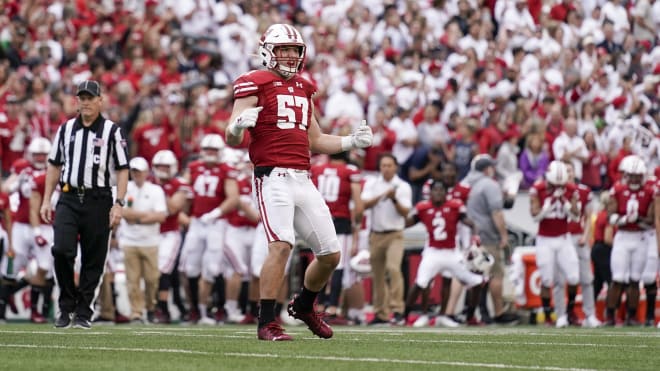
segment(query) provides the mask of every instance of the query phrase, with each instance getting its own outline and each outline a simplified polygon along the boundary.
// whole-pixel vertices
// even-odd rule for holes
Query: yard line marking
[[[463,344],[485,344],[508,345],[523,345],[546,346],[574,346],[593,347],[597,348],[601,347],[614,348],[624,347],[631,348],[649,348],[650,346],[644,344],[640,345],[616,344],[605,344],[583,343],[562,343],[540,342],[531,342],[525,341],[524,343],[507,341],[494,341],[472,340],[450,340],[446,339],[430,340],[421,340],[409,339],[403,340],[383,339],[382,342],[392,342],[399,343],[397,342],[416,343],[440,343]]]
[[[549,332],[540,332],[539,329],[522,329],[513,327],[509,329],[488,328],[481,330],[450,329],[442,328],[415,329],[411,328],[409,330],[403,329],[396,330],[388,329],[373,329],[363,330],[359,328],[352,329],[348,328],[339,328],[334,332],[339,333],[374,334],[393,336],[399,336],[417,333],[422,333],[444,335],[477,336],[485,335],[492,336],[507,336],[511,335],[532,336],[564,337],[568,336],[583,337],[631,337],[660,338],[660,333],[656,332],[646,331],[634,332],[636,331],[624,332],[608,332],[603,329],[587,329],[575,328],[575,332],[570,330],[560,329],[555,331],[555,329],[548,329]]]
[[[213,353],[209,352],[178,349],[161,349],[139,348],[123,348],[87,346],[69,346],[47,345],[25,344],[0,344],[0,347],[18,348],[41,349],[54,349],[77,350],[88,350],[111,351],[149,352],[154,353],[178,353],[183,354],[206,355],[212,355]]]
[[[43,331],[11,330],[0,330],[0,333],[11,334],[11,333],[18,334],[35,334],[58,335],[67,335],[65,336],[74,335],[110,335],[110,332],[90,331],[79,331],[75,330],[71,331],[66,330],[50,331]]]
[[[226,352],[224,352],[224,356],[256,358],[300,359],[311,360],[339,361],[354,362],[387,363],[413,364],[428,365],[456,366],[461,367],[478,367],[487,368],[510,369],[538,370],[557,371],[597,371],[594,369],[569,368],[550,366],[539,366],[531,365],[527,366],[519,365],[491,363],[460,362],[456,361],[433,361],[409,359],[368,358],[364,357],[346,357],[324,356],[285,356],[274,354]]]

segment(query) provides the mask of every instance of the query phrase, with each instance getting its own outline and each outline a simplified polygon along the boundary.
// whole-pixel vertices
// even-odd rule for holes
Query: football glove
[[[372,129],[366,124],[366,120],[363,120],[361,125],[349,136],[342,137],[341,147],[343,152],[351,149],[366,148],[371,146],[373,142],[373,136]]]
[[[245,109],[229,126],[229,130],[231,134],[235,136],[239,136],[243,130],[247,128],[254,127],[258,118],[258,116],[263,107],[259,106],[260,107],[256,107]]]
[[[220,217],[221,215],[222,217],[222,212],[220,208],[214,208],[214,209],[200,216],[200,221],[206,224],[207,224],[214,221]]]

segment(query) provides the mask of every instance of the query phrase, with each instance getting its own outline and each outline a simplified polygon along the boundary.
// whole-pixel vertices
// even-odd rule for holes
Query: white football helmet
[[[304,59],[306,54],[306,46],[299,31],[292,26],[287,24],[273,24],[265,31],[260,40],[260,45],[258,51],[262,64],[268,68],[276,71],[285,77],[289,77],[297,73],[302,68]],[[275,54],[275,48],[281,46],[294,46],[298,47],[298,56],[293,58],[287,57],[277,57]]]
[[[363,275],[367,275],[371,273],[370,254],[368,250],[361,250],[349,260],[349,264],[352,269],[359,274]]]
[[[567,184],[569,176],[566,166],[563,162],[555,160],[550,163],[546,171],[545,176],[547,182],[554,186],[563,186]]]
[[[221,152],[225,147],[225,143],[223,139],[220,135],[216,134],[206,134],[202,139],[200,143],[201,153],[201,159],[205,162],[212,163],[216,163],[220,161]],[[217,151],[215,155],[209,154],[207,150],[213,150]]]
[[[469,270],[473,272],[479,273],[485,276],[488,276],[493,265],[495,258],[479,245],[473,243],[465,252],[465,262]]]
[[[49,140],[45,138],[41,137],[35,137],[29,144],[27,150],[27,155],[28,159],[34,168],[39,169],[45,169],[47,161],[47,156],[50,152],[51,148],[51,144]],[[46,157],[37,159],[34,155],[40,155],[46,155]]]
[[[155,176],[160,179],[168,179],[173,178],[176,174],[178,170],[178,161],[174,153],[170,150],[159,150],[154,156],[152,160],[152,165]],[[161,169],[157,169],[156,166],[169,166],[169,171],[164,171]]]
[[[644,179],[647,172],[647,168],[643,160],[639,156],[635,155],[629,155],[624,158],[620,163],[619,170],[623,172],[626,183],[630,189],[635,190],[639,189],[642,185],[644,183]]]

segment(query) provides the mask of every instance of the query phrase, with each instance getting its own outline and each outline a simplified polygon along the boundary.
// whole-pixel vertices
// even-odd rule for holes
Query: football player
[[[582,308],[585,315],[585,321],[581,324],[585,327],[598,327],[602,324],[595,315],[595,306],[593,278],[588,240],[590,233],[590,223],[585,222],[591,219],[591,208],[590,204],[592,200],[590,188],[585,185],[576,182],[575,173],[572,162],[568,161],[564,163],[568,172],[568,184],[574,186],[577,197],[576,202],[577,209],[579,216],[574,218],[570,218],[568,224],[568,230],[575,248],[578,256],[580,276],[580,285],[582,292]],[[565,302],[564,289],[563,285],[555,285],[553,288],[553,296],[556,306],[563,307]],[[574,323],[579,323],[577,318],[573,318],[568,321]]]
[[[189,228],[182,249],[182,268],[187,275],[190,294],[190,321],[194,323],[207,324],[216,324],[215,320],[207,316],[207,301],[216,280],[220,275],[223,262],[225,234],[227,222],[226,215],[237,207],[239,200],[238,187],[235,178],[235,171],[226,165],[221,163],[221,152],[225,145],[220,135],[216,134],[207,134],[201,140],[201,159],[189,164],[189,183],[192,187],[193,195],[191,206],[191,218]]]
[[[425,289],[436,275],[442,272],[448,272],[459,281],[468,288],[477,287],[486,282],[485,278],[480,274],[470,271],[463,260],[463,255],[455,249],[458,226],[459,221],[471,228],[474,236],[475,227],[473,222],[467,218],[465,204],[459,199],[448,199],[446,186],[441,181],[434,181],[431,186],[431,199],[419,202],[406,218],[406,227],[422,222],[428,232],[428,238],[422,254],[422,259],[418,268],[416,279],[407,296],[404,318],[410,313],[420,292]],[[472,290],[468,301],[467,316],[468,320],[474,319],[474,312],[480,296],[480,290]]]
[[[226,132],[227,143],[237,145],[242,141],[244,130],[248,129],[250,134],[249,154],[254,166],[254,188],[269,246],[269,252],[261,272],[261,291],[258,339],[276,341],[292,340],[275,320],[275,299],[282,284],[286,264],[295,241],[296,232],[308,242],[317,258],[307,267],[301,293],[296,295],[288,307],[289,315],[305,322],[313,333],[323,338],[331,338],[332,330],[313,309],[318,292],[324,287],[340,260],[340,248],[329,210],[322,197],[309,178],[310,151],[329,154],[370,146],[374,136],[365,121],[349,136],[335,136],[322,133],[314,112],[313,94],[317,91],[315,86],[297,73],[302,69],[306,51],[306,46],[299,31],[287,24],[274,24],[269,27],[261,38],[258,53],[266,70],[251,71],[240,76],[234,83],[234,105]]]
[[[158,264],[160,273],[155,321],[159,323],[171,323],[171,318],[168,303],[169,292],[172,285],[175,263],[178,256],[181,244],[181,234],[179,222],[179,214],[187,208],[193,196],[191,187],[183,179],[176,176],[178,172],[178,162],[174,153],[169,150],[160,150],[153,155],[152,164],[154,183],[162,187],[165,193],[168,212],[165,221],[160,224],[161,241],[158,251]]]
[[[31,321],[35,323],[43,323],[48,322],[43,314],[38,311],[37,306],[39,296],[52,294],[52,287],[54,283],[52,279],[53,258],[50,249],[52,241],[52,228],[47,227],[41,228],[37,208],[36,215],[32,215],[34,225],[31,224],[31,195],[35,187],[35,179],[41,174],[45,174],[46,161],[51,147],[50,141],[40,136],[32,140],[27,149],[28,164],[20,167],[14,166],[14,175],[10,176],[5,185],[11,193],[16,192],[18,199],[18,208],[12,219],[12,244],[6,253],[13,255],[12,265],[8,264],[10,259],[3,259],[2,266],[3,283],[0,289],[0,315],[4,315],[4,304],[8,301],[10,296],[28,284],[24,277],[17,282],[17,273],[26,267],[31,256],[34,256],[38,266],[36,275],[30,279],[31,288]],[[50,302],[49,298],[45,297],[44,302]],[[45,181],[45,175],[40,180]]]
[[[330,324],[347,324],[343,318],[337,317],[337,309],[342,291],[342,287],[347,289],[357,284],[361,284],[358,274],[351,269],[348,263],[351,257],[357,255],[357,233],[362,220],[363,208],[361,197],[361,173],[357,167],[349,163],[349,152],[342,152],[331,155],[328,163],[312,166],[311,171],[312,180],[325,200],[330,210],[341,249],[341,256],[340,261],[331,278],[330,285],[330,293],[328,297],[325,310],[328,315],[327,319]]]
[[[565,164],[559,161],[552,161],[545,173],[545,180],[539,180],[529,190],[531,214],[535,221],[539,221],[539,227],[536,239],[536,262],[541,278],[541,297],[546,324],[552,325],[551,289],[553,285],[562,285],[567,284],[568,300],[566,307],[555,305],[555,312],[557,316],[556,328],[569,326],[571,320],[577,318],[574,313],[574,307],[579,279],[579,267],[578,256],[568,233],[568,219],[577,217],[577,198],[574,185],[568,184],[569,174]]]
[[[623,289],[627,284],[627,312],[626,325],[637,325],[636,313],[639,300],[639,285],[647,258],[648,246],[645,230],[651,228],[650,209],[654,191],[644,184],[644,179],[646,172],[646,166],[638,156],[630,155],[622,160],[619,167],[623,175],[622,181],[615,184],[610,191],[611,198],[608,210],[610,224],[619,227],[614,237],[611,258],[612,284],[608,290],[607,303],[607,326],[615,326],[615,312]]]

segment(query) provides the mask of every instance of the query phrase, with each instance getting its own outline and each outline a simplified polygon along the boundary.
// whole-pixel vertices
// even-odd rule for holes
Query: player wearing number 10
[[[309,177],[310,151],[329,154],[371,146],[373,136],[370,128],[363,123],[349,136],[343,137],[323,134],[314,115],[312,97],[316,90],[314,85],[298,74],[303,66],[306,50],[305,44],[299,32],[289,24],[274,24],[269,27],[261,38],[258,54],[266,69],[245,73],[234,82],[234,106],[226,133],[227,144],[234,145],[240,143],[245,129],[249,130],[251,139],[249,147],[250,158],[255,167],[254,190],[269,244],[269,252],[261,272],[260,305],[258,339],[279,341],[292,339],[275,321],[274,305],[276,296],[283,281],[284,268],[295,240],[295,232],[307,241],[317,257],[306,270],[302,290],[289,305],[288,310],[290,315],[305,322],[313,333],[324,338],[332,337],[332,330],[312,308],[318,293],[325,285],[340,260],[339,244],[328,207]]]

